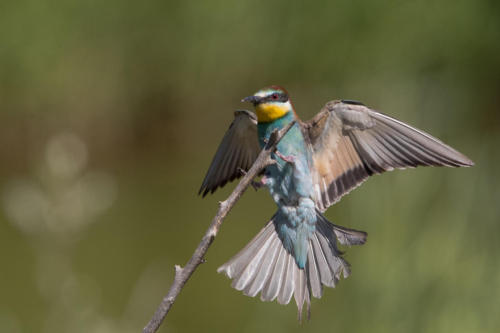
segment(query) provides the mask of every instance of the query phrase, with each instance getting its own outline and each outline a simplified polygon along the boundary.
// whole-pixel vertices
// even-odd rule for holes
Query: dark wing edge
[[[314,166],[313,181],[315,188],[316,202],[319,210],[323,211],[366,180],[369,176],[397,169],[413,168],[419,166],[434,166],[465,167],[475,165],[472,161],[462,154],[439,140],[424,132],[395,119],[359,104],[344,103],[340,101],[332,101],[327,103],[320,113],[309,122],[302,125],[312,152],[312,158]]]
[[[204,197],[209,193],[213,193],[217,188],[225,186],[229,182],[242,176],[241,170],[248,171],[256,159],[260,151],[260,147],[257,134],[257,119],[254,113],[246,110],[238,110],[234,112],[234,119],[224,136],[209,167],[198,193]]]

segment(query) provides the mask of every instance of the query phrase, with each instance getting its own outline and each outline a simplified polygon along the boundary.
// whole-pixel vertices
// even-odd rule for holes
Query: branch
[[[143,330],[143,333],[156,333],[185,284],[200,264],[204,262],[204,257],[215,238],[224,219],[248,187],[253,179],[265,168],[276,162],[271,158],[271,154],[275,151],[279,142],[295,123],[295,120],[280,130],[276,130],[272,132],[266,145],[260,153],[250,169],[241,180],[229,197],[225,201],[219,202],[219,208],[212,222],[192,256],[184,268],[175,264],[175,278],[167,294],[162,301],[152,318]]]

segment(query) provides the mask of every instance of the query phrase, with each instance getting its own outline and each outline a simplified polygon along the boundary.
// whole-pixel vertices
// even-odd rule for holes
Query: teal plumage
[[[205,195],[241,175],[241,170],[248,170],[273,131],[282,128],[295,119],[295,124],[279,143],[272,157],[277,163],[267,167],[259,184],[267,186],[279,210],[253,240],[234,257],[218,269],[233,280],[232,286],[252,297],[261,292],[261,300],[270,301],[275,299],[282,304],[287,304],[293,295],[298,307],[300,319],[304,303],[309,309],[311,296],[318,298],[322,296],[323,286],[334,287],[342,275],[346,278],[350,273],[349,265],[344,259],[337,245],[360,245],[366,242],[366,233],[332,224],[321,213],[372,175],[399,168],[422,166],[443,166],[456,167],[473,165],[472,161],[457,151],[426,133],[353,101],[330,101],[310,122],[303,122],[298,119],[286,91],[278,86],[272,86],[242,100],[254,103],[256,114],[249,111],[235,111],[235,119],[224,136],[199,191]]]
[[[313,187],[309,169],[311,164],[310,155],[307,150],[304,138],[297,122],[278,145],[277,150],[280,154],[294,157],[294,162],[288,162],[280,158],[274,152],[272,158],[278,162],[266,169],[266,184],[272,196],[279,208],[279,213],[283,216],[278,220],[288,222],[277,225],[278,234],[285,247],[294,257],[299,268],[304,269],[307,258],[308,242],[311,234],[315,231],[316,213],[313,198]],[[295,119],[294,112],[288,112],[286,115],[271,122],[258,124],[259,144],[263,147],[274,130],[282,128]]]

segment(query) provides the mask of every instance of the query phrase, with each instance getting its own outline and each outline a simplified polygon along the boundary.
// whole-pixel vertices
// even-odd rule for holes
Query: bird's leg
[[[266,184],[267,180],[266,176],[263,176],[259,181],[251,180],[250,184],[256,191],[262,187]],[[248,173],[244,170],[240,168],[238,170],[243,176],[247,174]]]
[[[267,184],[268,180],[268,179],[264,174],[259,181],[256,181],[252,180],[251,185],[255,188],[253,189],[257,190],[261,188]]]
[[[295,163],[296,159],[296,157],[292,155],[288,155],[286,156],[282,154],[277,150],[276,149],[276,154],[279,158],[288,163],[293,164]]]
[[[258,181],[252,180],[250,184],[252,185],[252,186],[256,191],[263,187],[265,185],[265,181],[262,179],[261,179]]]

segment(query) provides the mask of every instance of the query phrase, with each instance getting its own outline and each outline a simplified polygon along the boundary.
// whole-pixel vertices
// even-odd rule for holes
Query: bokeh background
[[[356,99],[427,131],[468,155],[477,165],[468,169],[416,169],[374,177],[327,212],[327,218],[339,224],[369,232],[367,245],[347,249],[346,259],[352,264],[352,275],[312,304],[312,321],[298,325],[295,304],[284,306],[252,299],[230,288],[230,281],[215,270],[253,237],[276,209],[267,192],[249,190],[229,215],[202,265],[185,287],[160,332],[234,331],[239,332],[498,332],[500,325],[500,181],[498,175],[500,135],[500,9],[499,1],[447,0],[387,1],[152,1],[6,0],[0,4],[0,332],[139,332],[149,319],[173,280],[173,264],[185,264],[217,210],[217,202],[229,195],[232,185],[203,200],[196,193],[214,152],[232,118],[232,110],[244,107],[239,100],[266,85],[279,84],[288,88],[298,112],[305,120],[313,116],[327,100],[338,98]]]

